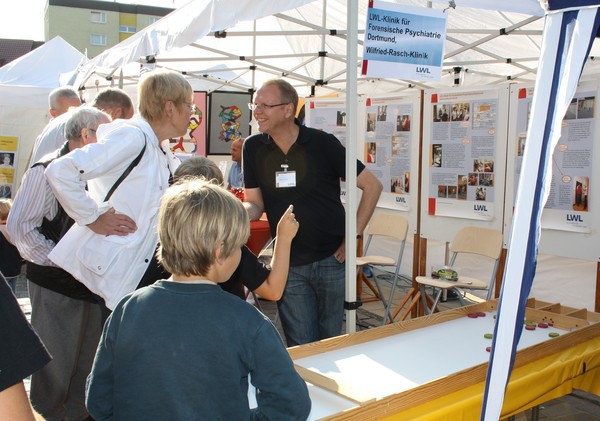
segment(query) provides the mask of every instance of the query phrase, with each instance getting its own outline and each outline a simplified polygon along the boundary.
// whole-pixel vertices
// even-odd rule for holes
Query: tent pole
[[[354,333],[356,329],[356,254],[357,248],[356,227],[357,194],[356,185],[357,173],[356,175],[357,138],[358,126],[356,117],[358,108],[357,97],[357,37],[358,15],[358,3],[354,0],[347,0],[347,20],[348,36],[346,44],[347,54],[347,79],[346,102],[347,117],[346,136],[346,220],[346,289],[345,293],[346,333]]]
[[[257,91],[256,86],[256,68],[254,60],[252,63],[252,94]],[[256,56],[256,45],[257,39],[255,34],[254,33],[253,37],[253,43],[252,47],[253,51],[253,56]],[[255,19],[253,22],[253,28],[254,32],[255,33],[257,28],[257,23]]]

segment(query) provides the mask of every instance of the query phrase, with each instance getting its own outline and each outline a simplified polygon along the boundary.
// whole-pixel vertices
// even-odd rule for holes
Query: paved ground
[[[538,408],[538,420],[573,421],[600,421],[600,397],[582,391],[576,390],[571,394],[548,402]],[[384,308],[380,300],[363,304],[357,312],[357,330],[374,328],[382,324]],[[30,315],[30,308],[25,279],[20,279],[17,285],[17,296],[26,315]],[[278,320],[275,303],[258,299],[259,305],[262,311],[272,319],[281,332],[281,326]],[[393,299],[393,308],[395,309],[410,288],[409,280],[402,280]],[[390,275],[375,271],[375,274],[378,278],[385,292],[389,294],[390,285]],[[533,410],[528,410],[514,417],[514,421],[524,421],[535,420]],[[438,307],[442,310],[457,307],[458,301],[449,300],[441,303]],[[369,291],[365,290],[365,296],[369,296]],[[471,297],[472,301],[476,303],[476,297]]]

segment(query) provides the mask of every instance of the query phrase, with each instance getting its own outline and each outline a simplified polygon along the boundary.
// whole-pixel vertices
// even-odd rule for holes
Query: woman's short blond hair
[[[211,160],[205,157],[199,156],[191,157],[183,161],[174,172],[175,181],[185,177],[201,177],[208,181],[218,185],[222,185],[224,181],[223,174],[217,165]]]
[[[13,203],[11,199],[7,198],[0,198],[0,220],[6,220],[8,217],[11,208]]]
[[[186,178],[168,188],[161,201],[158,219],[158,232],[160,244],[157,254],[159,261],[165,269],[175,275],[194,276],[206,276],[215,261],[217,249],[222,246],[221,258],[229,257],[246,242],[249,236],[250,228],[248,215],[240,200],[224,189],[203,179]]]
[[[164,70],[157,70],[144,74],[139,84],[138,91],[139,113],[149,122],[154,122],[159,121],[163,118],[164,108],[167,101],[172,101],[176,106],[180,106],[190,101],[193,91],[190,84],[180,73]]]

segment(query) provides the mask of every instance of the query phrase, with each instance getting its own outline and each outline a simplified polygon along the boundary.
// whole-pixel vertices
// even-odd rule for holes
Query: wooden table
[[[489,353],[485,349],[493,342],[483,334],[493,332],[497,300],[452,310],[288,349],[300,373],[308,384],[313,406],[310,419],[370,420],[389,419],[433,420],[438,419],[479,419]],[[568,394],[574,387],[600,395],[600,314],[530,299],[525,318],[536,322],[553,321],[554,327],[532,331],[524,330],[519,344],[513,372],[508,386],[501,417],[513,415],[552,399]],[[487,316],[474,319],[466,316],[474,312],[484,312]],[[547,335],[553,330],[561,335],[553,339]]]

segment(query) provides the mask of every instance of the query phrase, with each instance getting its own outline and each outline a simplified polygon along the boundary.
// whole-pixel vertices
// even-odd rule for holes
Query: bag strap
[[[104,202],[108,201],[114,192],[117,188],[122,182],[139,163],[145,151],[147,142],[146,141],[146,134],[142,131],[144,135],[144,145],[142,149],[138,155],[130,164],[117,180],[108,192],[105,197]]]

